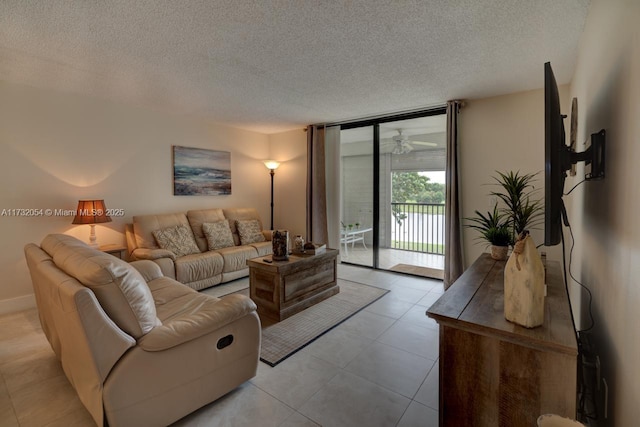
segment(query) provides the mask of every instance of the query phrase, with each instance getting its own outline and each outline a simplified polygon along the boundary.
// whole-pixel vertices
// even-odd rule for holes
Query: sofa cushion
[[[198,294],[177,299],[176,308],[169,318],[165,321],[161,327],[156,328],[139,341],[139,345],[146,351],[161,351],[166,350],[203,336],[219,329],[255,311],[257,306],[251,299],[243,295],[228,295],[221,299],[211,297],[204,294]]]
[[[191,210],[187,212],[186,217],[194,235],[197,244],[201,251],[204,252],[208,250],[208,243],[204,234],[202,225],[205,223],[212,223],[227,219],[222,209],[215,208],[213,209]],[[229,224],[233,232],[235,225]],[[234,238],[234,244],[239,244],[239,240],[236,242]]]
[[[258,254],[257,256],[263,256],[267,255],[272,254],[272,242],[270,241],[267,241],[263,242],[259,242],[253,243],[250,245],[256,249]]]
[[[211,223],[204,223],[202,226],[204,234],[207,240],[209,250],[214,250],[232,246],[235,246],[228,220],[224,220]]]
[[[191,230],[187,225],[178,225],[177,226],[156,230],[152,233],[156,240],[160,248],[168,250],[172,252],[178,257],[199,253],[200,251],[196,243]]]
[[[237,220],[236,225],[240,239],[241,245],[247,245],[253,243],[260,242],[264,242],[266,239],[262,233],[261,226],[258,220],[252,219],[254,220]]]
[[[176,286],[175,282],[165,277],[161,277],[148,282],[157,307],[158,315],[163,324],[138,342],[147,351],[161,351],[199,337],[218,329],[256,310],[255,303],[246,296],[235,294],[226,296],[221,299],[197,292],[185,286]]]
[[[176,280],[184,284],[186,284],[212,278],[222,273],[224,261],[222,257],[218,252],[207,252],[189,255],[176,259],[175,264]]]
[[[247,260],[258,257],[258,251],[252,246],[248,245],[244,246],[235,246],[221,249],[215,252],[220,254],[224,260],[224,266],[223,273],[239,271],[247,268]]]
[[[134,268],[124,261],[91,247],[71,236],[59,234],[51,234],[44,238],[40,246],[53,258],[55,265],[69,275],[74,277],[81,283],[92,290],[103,309],[112,320],[125,332],[137,339],[144,335],[156,326],[161,324],[156,315],[156,309],[150,290],[141,274]]]

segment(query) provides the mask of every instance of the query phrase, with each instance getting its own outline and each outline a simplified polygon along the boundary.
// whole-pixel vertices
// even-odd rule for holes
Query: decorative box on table
[[[321,254],[326,252],[326,245],[324,244],[316,244],[311,242],[307,242],[304,246],[304,248],[305,254],[314,255]]]

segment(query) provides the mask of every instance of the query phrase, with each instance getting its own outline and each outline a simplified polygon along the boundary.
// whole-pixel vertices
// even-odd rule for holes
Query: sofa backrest
[[[32,281],[42,328],[53,349],[61,363],[66,376],[78,393],[78,395],[98,425],[102,427],[104,418],[102,400],[102,393],[104,381],[111,369],[127,350],[135,345],[136,341],[122,330],[109,318],[100,305],[92,291],[57,266],[51,256],[35,244],[30,243],[25,246],[25,255]]]
[[[257,211],[255,208],[227,208],[223,209],[224,215],[229,221],[234,241],[236,245],[240,245],[240,239],[236,225],[236,220],[258,220],[261,230],[264,230],[261,220]]]
[[[57,288],[54,284],[60,283],[68,279],[73,282],[73,280],[57,268],[51,257],[34,244],[28,244],[25,248],[25,254],[33,283],[34,293],[38,310],[38,314],[43,331],[56,355],[60,358],[61,348],[59,333],[55,327],[55,321],[54,312],[52,307],[58,302],[59,298]]]
[[[228,220],[234,240],[236,246],[240,245],[240,240],[236,224],[236,220],[258,220],[261,229],[263,229],[261,221],[256,208],[227,208],[223,209],[215,208],[217,209],[193,210],[187,211],[187,218],[192,230],[199,248],[203,252],[208,250],[208,244],[201,225],[208,222],[214,222],[222,220]]]
[[[173,214],[147,215],[133,216],[133,226],[136,243],[138,248],[153,249],[158,249],[159,247],[152,233],[157,230],[180,225],[190,226],[185,213],[175,213]]]
[[[137,339],[144,335],[160,323],[156,315],[156,309],[152,294],[144,279],[138,271],[126,262],[117,258],[90,247],[71,236],[60,234],[52,234],[45,237],[41,244],[42,249],[50,255],[57,267],[93,291],[100,304],[109,317],[125,332]]]
[[[197,245],[200,251],[204,252],[208,250],[208,246],[207,241],[202,229],[202,224],[206,222],[214,222],[226,219],[228,220],[234,240],[236,246],[240,245],[240,240],[236,224],[236,220],[258,220],[261,229],[264,229],[259,214],[255,208],[216,208],[212,209],[189,210],[186,214],[182,213],[151,215],[142,215],[133,217],[133,238],[135,242],[129,241],[131,236],[127,236],[130,251],[135,248],[158,249],[159,247],[152,233],[156,230],[179,225],[188,225],[192,231]]]
[[[202,253],[208,250],[208,243],[203,231],[202,225],[205,223],[211,223],[227,219],[226,218],[222,209],[216,208],[218,209],[191,210],[187,212],[187,219],[193,232],[197,244]]]

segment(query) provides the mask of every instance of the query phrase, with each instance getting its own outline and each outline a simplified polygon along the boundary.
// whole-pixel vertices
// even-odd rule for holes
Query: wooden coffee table
[[[339,293],[339,287],[336,282],[336,260],[338,251],[334,249],[327,249],[325,253],[317,255],[290,255],[288,261],[272,261],[271,255],[247,260],[250,271],[250,297],[257,305],[259,314],[277,321],[283,320],[329,297]]]

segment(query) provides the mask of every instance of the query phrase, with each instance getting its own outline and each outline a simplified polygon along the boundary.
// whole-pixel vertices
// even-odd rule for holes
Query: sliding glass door
[[[379,268],[411,273],[421,272],[428,273],[428,269],[442,269],[444,265],[444,221],[446,146],[446,115],[440,114],[424,117],[387,122],[380,125],[381,144],[380,157],[380,175],[385,184],[380,186],[380,209],[382,213],[380,217]]]
[[[390,117],[367,122],[343,125],[340,133],[341,187],[341,256],[342,262],[421,275],[429,270],[442,270],[444,263],[444,228],[446,117],[443,110],[436,110],[416,117]]]

